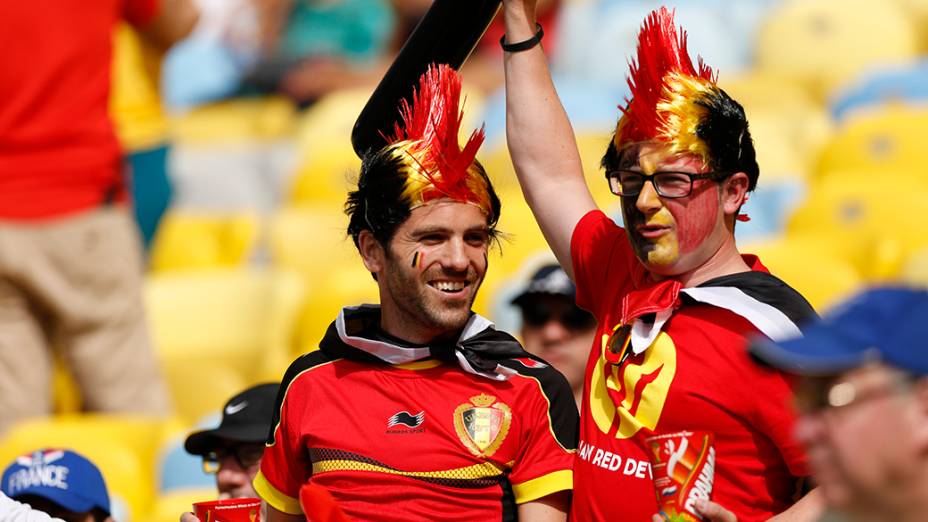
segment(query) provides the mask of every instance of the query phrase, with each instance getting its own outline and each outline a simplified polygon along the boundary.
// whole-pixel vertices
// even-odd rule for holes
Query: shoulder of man
[[[520,357],[501,360],[499,364],[516,372],[509,380],[520,379],[529,379],[537,383],[536,387],[542,398],[547,404],[547,416],[550,421],[552,430],[559,444],[567,450],[576,449],[579,433],[579,416],[571,387],[563,375],[540,358],[527,354],[527,357]]]

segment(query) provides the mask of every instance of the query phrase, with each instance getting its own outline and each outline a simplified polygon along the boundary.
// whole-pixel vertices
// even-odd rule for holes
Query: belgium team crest
[[[500,448],[508,433],[511,422],[511,410],[506,404],[496,401],[496,397],[482,393],[470,398],[468,403],[459,405],[454,412],[454,424],[457,434],[464,445],[475,455],[479,457],[487,457],[492,455]]]

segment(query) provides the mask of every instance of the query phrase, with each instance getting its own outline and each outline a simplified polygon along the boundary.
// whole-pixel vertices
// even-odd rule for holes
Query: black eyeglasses
[[[903,393],[911,390],[916,378],[908,374],[904,374],[899,377],[889,381],[880,386],[862,390],[855,384],[845,381],[816,378],[803,379],[800,383],[794,398],[796,406],[800,413],[807,414],[814,414],[827,410],[835,410],[846,409],[853,405],[899,393]]]
[[[522,318],[525,325],[531,327],[540,328],[547,324],[550,320],[555,319],[568,329],[574,331],[580,331],[592,328],[595,324],[595,320],[592,315],[580,308],[574,305],[567,306],[562,309],[554,309],[559,307],[552,307],[545,303],[541,302],[526,302],[521,306],[522,312]]]
[[[206,454],[203,458],[203,470],[207,473],[214,474],[218,472],[221,464],[227,457],[232,456],[240,467],[246,470],[258,464],[263,456],[264,444],[242,444],[225,448],[221,448]]]
[[[724,174],[716,171],[701,173],[695,173],[671,171],[660,171],[648,176],[638,171],[623,169],[607,171],[606,176],[613,194],[625,197],[634,197],[639,195],[646,182],[651,182],[659,196],[670,198],[680,198],[688,196],[692,191],[693,180],[702,179],[718,179]]]

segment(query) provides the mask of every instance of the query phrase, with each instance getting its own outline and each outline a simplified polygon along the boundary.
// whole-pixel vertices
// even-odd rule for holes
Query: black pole
[[[361,158],[368,150],[377,150],[387,144],[382,135],[391,133],[399,115],[398,109],[399,101],[404,98],[412,102],[412,93],[420,77],[431,63],[450,65],[453,69],[459,69],[471,53],[498,11],[501,0],[436,0],[416,27],[364,107],[355,123],[351,138],[354,150]]]

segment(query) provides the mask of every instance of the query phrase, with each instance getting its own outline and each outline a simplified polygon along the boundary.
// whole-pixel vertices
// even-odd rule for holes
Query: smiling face
[[[410,342],[426,343],[434,339],[456,335],[470,317],[471,307],[487,269],[487,254],[490,238],[486,214],[476,205],[443,199],[413,209],[407,220],[400,225],[388,245],[383,246],[367,233],[362,241],[361,249],[365,264],[370,271],[376,274],[380,290],[382,313],[382,327],[389,333]]]
[[[666,198],[659,196],[651,182],[646,182],[638,196],[621,197],[621,206],[629,239],[636,255],[650,272],[664,276],[673,276],[693,270],[708,261],[721,247],[724,242],[731,239],[732,232],[726,225],[719,183],[709,179],[693,180],[692,192],[684,198]],[[649,176],[656,172],[669,171],[696,173],[706,172],[701,159],[692,155],[670,156],[665,147],[653,144],[644,144],[637,151],[637,162],[628,167]]]

